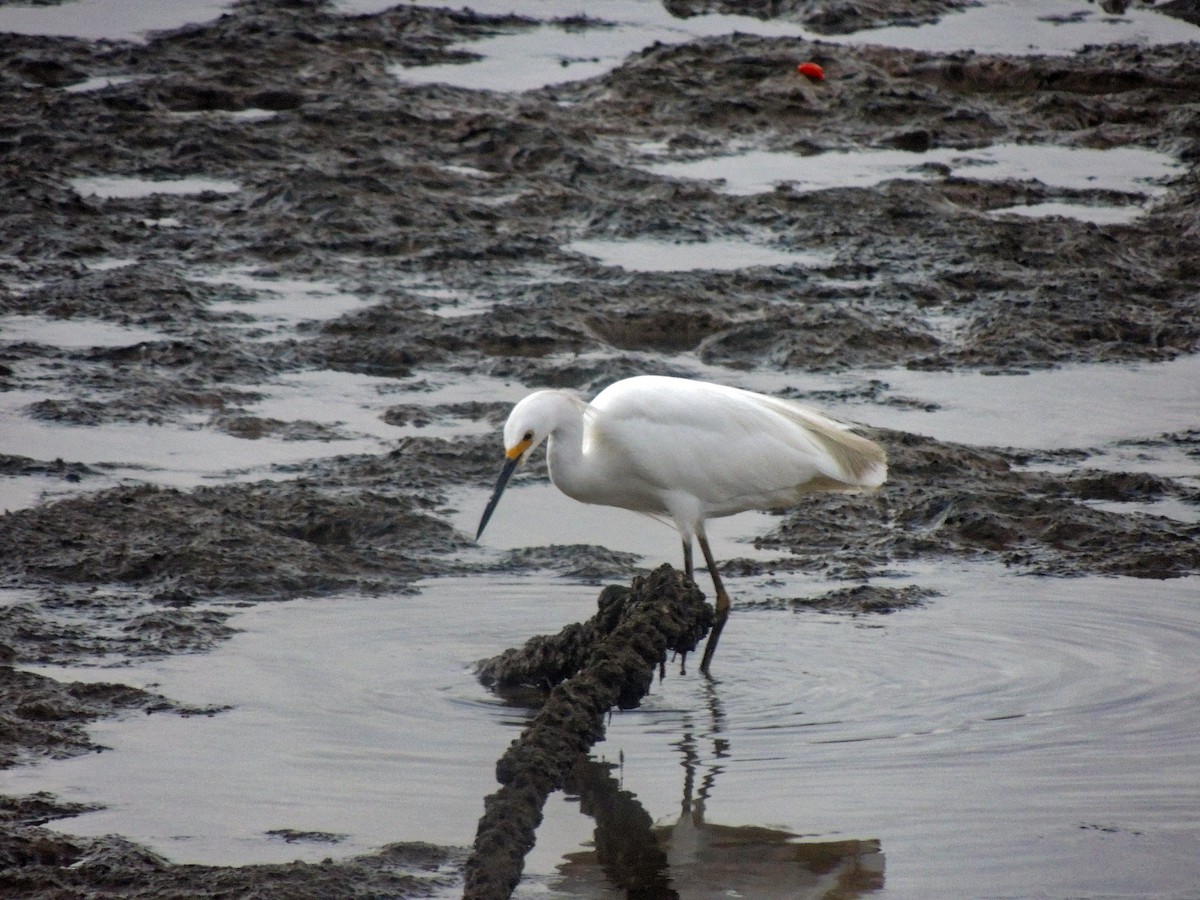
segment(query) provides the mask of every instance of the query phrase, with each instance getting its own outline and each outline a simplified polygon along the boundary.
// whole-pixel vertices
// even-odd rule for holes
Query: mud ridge
[[[485,800],[485,812],[479,824],[473,852],[467,863],[465,899],[486,900],[509,897],[519,881],[526,853],[533,847],[545,800],[552,791],[563,786],[574,768],[586,759],[587,752],[604,734],[604,719],[613,708],[636,708],[671,653],[689,654],[711,626],[712,610],[692,581],[666,564],[647,576],[634,578],[629,589],[609,587],[600,592],[598,613],[588,622],[569,626],[556,636],[532,638],[521,650],[510,650],[480,665],[479,678],[495,689],[517,685],[554,685],[532,722],[497,763],[497,778],[503,787]]]

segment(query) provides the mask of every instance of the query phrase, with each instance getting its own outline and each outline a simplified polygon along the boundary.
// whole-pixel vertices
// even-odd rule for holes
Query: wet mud
[[[629,589],[606,587],[599,599],[599,611],[589,622],[569,626],[556,637],[533,638],[522,648],[481,663],[479,678],[497,689],[550,688],[533,721],[497,762],[496,772],[501,788],[485,800],[485,813],[479,823],[473,851],[467,862],[464,898],[490,900],[507,898],[519,883],[525,856],[532,847],[548,794],[567,786],[572,772],[587,763],[587,751],[605,735],[605,722],[613,708],[634,709],[651,688],[655,675],[664,669],[669,656],[687,657],[712,626],[713,611],[692,581],[665,564],[647,578],[635,578]]]
[[[647,368],[683,375],[679,360],[796,374],[893,367],[1014,373],[1073,363],[1160,363],[1200,350],[1200,61],[1193,47],[1094,46],[1067,57],[942,54],[735,35],[650,47],[601,77],[518,94],[401,84],[388,68],[468,60],[460,41],[534,25],[518,17],[404,7],[371,16],[343,16],[321,2],[244,2],[216,21],[158,35],[142,44],[6,35],[0,46],[0,314],[146,330],[130,344],[79,348],[0,340],[0,392],[52,392],[20,410],[29,420],[60,425],[183,424],[245,439],[349,441],[350,429],[318,422],[284,422],[252,412],[267,379],[319,369],[390,377],[484,377],[591,392]],[[0,479],[37,479],[59,497],[0,515],[0,586],[15,593],[0,610],[0,762],[7,766],[92,751],[87,723],[133,709],[163,715],[218,715],[123,686],[62,684],[12,666],[98,662],[206,650],[229,636],[228,614],[212,608],[345,591],[402,591],[427,575],[544,570],[627,584],[637,559],[597,547],[532,547],[491,563],[462,561],[469,539],[447,521],[449,491],[493,480],[496,436],[445,438],[416,432],[382,456],[352,453],[275,468],[272,479],[187,488],[109,482],[114,464],[85,464],[57,453],[0,455]],[[874,496],[814,496],[759,541],[778,561],[724,560],[730,574],[793,568],[846,580],[846,589],[803,601],[819,609],[865,615],[925,602],[923,591],[865,588],[859,582],[909,560],[965,557],[998,560],[1018,571],[1050,575],[1117,574],[1156,580],[1200,572],[1200,525],[1133,511],[1111,511],[1092,501],[1200,503],[1194,486],[1168,477],[1089,468],[1089,450],[1046,453],[956,445],[917,435],[877,429],[892,461],[887,489]],[[926,179],[808,193],[785,187],[752,196],[650,172],[655,146],[681,161],[736,147],[810,154],[858,147],[920,151],[1026,141],[1094,149],[1135,146],[1171,153],[1182,166],[1143,215],[1121,224],[993,215],[996,210],[1041,202],[1126,203],[1128,196],[1026,180],[983,181],[932,163]],[[0,806],[0,884],[6,897],[65,897],[136,888],[140,897],[254,889],[259,896],[421,896],[460,878],[466,851],[403,845],[342,862],[230,868],[176,866],[118,838],[70,839],[39,826],[79,810],[52,797],[5,798]],[[811,268],[629,273],[568,249],[575,238],[703,240],[768,235],[777,249],[826,252],[829,261]],[[236,267],[266,279],[306,278],[338,283],[365,303],[334,318],[276,331],[241,310],[249,289],[197,276]],[[761,10],[833,35],[887,22],[923,22],[960,3],[760,3]],[[400,428],[474,419],[499,428],[508,405],[480,395],[467,402],[394,405],[385,418]],[[118,175],[158,180],[204,176],[240,186],[179,195],[98,196],[70,180]],[[1200,438],[1194,431],[1156,435],[1154,443],[1200,461]],[[820,85],[797,79],[795,64],[811,58],[826,69]],[[727,5],[678,1],[669,8],[682,16]],[[798,397],[834,408],[841,397],[812,392]],[[85,79],[108,76],[108,86],[69,92]]]

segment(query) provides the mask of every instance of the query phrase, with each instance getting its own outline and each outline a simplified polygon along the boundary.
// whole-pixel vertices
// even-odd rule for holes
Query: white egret
[[[685,572],[692,577],[692,540],[698,541],[716,590],[714,623],[700,667],[706,674],[731,606],[706,539],[704,521],[753,509],[774,509],[793,505],[806,493],[825,490],[850,491],[878,488],[887,476],[886,454],[879,445],[849,430],[849,426],[799,403],[726,386],[675,377],[639,376],[616,382],[599,393],[590,404],[562,390],[540,390],[517,402],[504,425],[505,462],[479,525],[477,538],[482,534],[514,470],[545,440],[551,479],[559,490],[578,501],[624,508],[672,521],[682,540]]]

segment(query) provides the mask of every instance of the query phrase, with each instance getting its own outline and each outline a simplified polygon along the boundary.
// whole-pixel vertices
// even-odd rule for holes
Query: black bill
[[[477,540],[481,535],[496,507],[506,487],[508,482],[521,460],[523,454],[519,454],[507,459],[500,473],[492,495],[483,513],[476,535]]]

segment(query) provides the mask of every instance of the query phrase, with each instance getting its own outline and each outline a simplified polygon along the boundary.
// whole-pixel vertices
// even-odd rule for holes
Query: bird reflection
[[[700,732],[692,715],[685,712],[681,737],[675,742],[684,772],[680,814],[673,824],[656,826],[633,792],[622,788],[617,764],[582,758],[567,781],[567,792],[579,798],[581,811],[595,819],[594,850],[569,854],[559,868],[560,878],[555,891],[574,897],[611,897],[615,887],[632,900],[710,900],[739,896],[768,900],[811,900],[834,897],[849,900],[881,890],[884,882],[884,858],[878,840],[801,841],[791,832],[755,825],[730,826],[707,822],[705,806],[730,754],[729,740],[723,736],[724,717],[714,683],[708,686],[710,729]],[[711,753],[706,763],[700,752],[701,742],[711,743]]]

